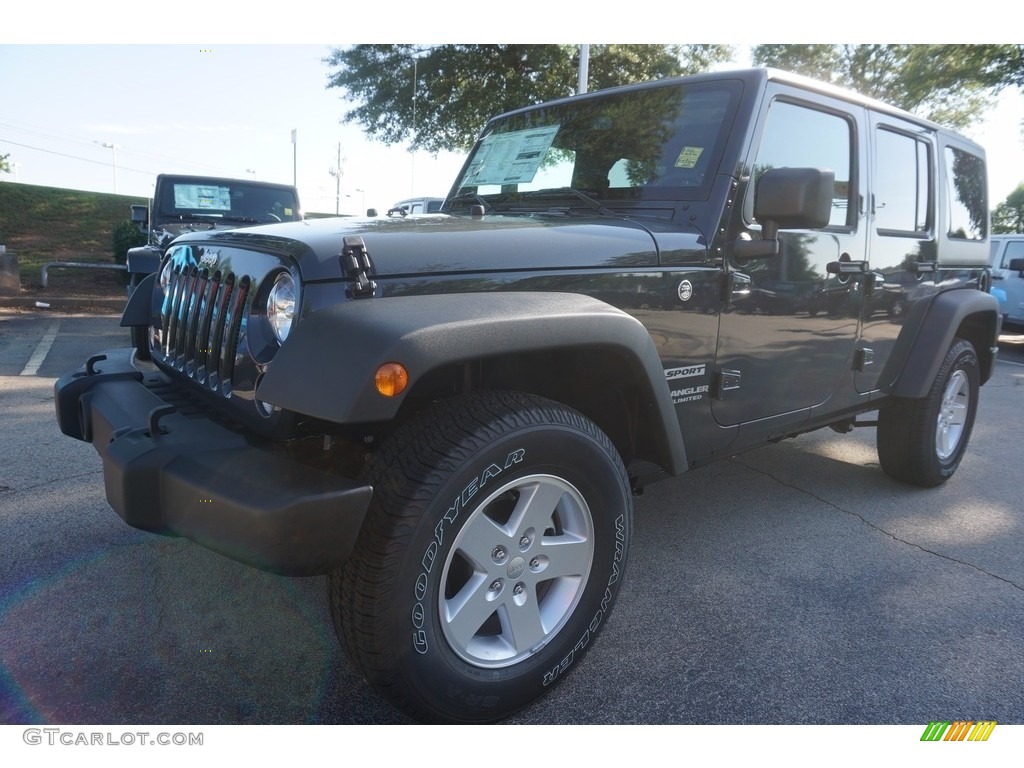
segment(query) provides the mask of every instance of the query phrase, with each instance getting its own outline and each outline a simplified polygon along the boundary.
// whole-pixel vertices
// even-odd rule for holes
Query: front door
[[[801,99],[799,92],[777,84],[767,93],[768,107],[758,122],[759,137],[749,154],[747,168],[752,180],[744,197],[743,219],[735,234],[759,229],[752,215],[757,175],[770,168],[805,167],[829,169],[835,172],[835,187],[830,224],[822,230],[791,230],[780,233],[780,253],[776,257],[727,264],[731,273],[728,302],[721,315],[716,367],[718,379],[712,408],[716,421],[723,426],[780,416],[784,422],[802,420],[808,408],[826,401],[844,379],[848,379],[857,336],[861,302],[860,283],[847,273],[834,274],[836,262],[864,260],[866,237],[861,222],[861,151],[863,112],[840,101],[817,99],[813,104]]]

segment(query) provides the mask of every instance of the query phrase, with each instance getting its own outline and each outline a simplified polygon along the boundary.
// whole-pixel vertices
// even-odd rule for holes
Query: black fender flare
[[[634,317],[595,298],[579,294],[527,292],[487,292],[395,297],[350,301],[303,315],[277,353],[257,387],[257,397],[265,402],[338,424],[386,422],[396,417],[406,394],[414,388],[416,381],[442,366],[520,354],[586,347],[613,350],[636,375],[658,431],[657,452],[665,469],[675,475],[687,469],[686,454],[661,359],[646,328]],[[408,390],[397,397],[383,397],[375,390],[374,373],[386,362],[400,362],[410,374]]]
[[[154,290],[158,276],[155,272],[145,277],[132,292],[121,316],[120,327],[143,326],[148,326],[155,315],[159,313],[158,299]]]
[[[957,335],[963,336],[973,343],[978,354],[982,384],[990,378],[995,362],[1000,320],[997,301],[992,295],[976,290],[947,290],[935,296],[918,324],[918,331],[904,342],[913,346],[899,355],[902,337],[889,361],[901,365],[902,373],[894,385],[892,395],[903,398],[920,398],[927,395],[946,353]]]

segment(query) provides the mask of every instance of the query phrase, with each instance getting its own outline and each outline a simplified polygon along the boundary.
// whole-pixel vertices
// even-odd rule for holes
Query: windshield
[[[161,200],[157,201],[157,215],[161,222],[182,218],[257,223],[300,220],[301,216],[294,190],[287,187],[267,186],[239,181],[197,179],[177,181],[162,186]]]
[[[491,123],[475,148],[457,183],[448,208],[476,204],[497,210],[561,196],[572,205],[586,206],[586,198],[603,201],[667,199],[694,200],[704,196],[717,169],[741,86],[732,81],[635,89],[563,103],[514,114]]]

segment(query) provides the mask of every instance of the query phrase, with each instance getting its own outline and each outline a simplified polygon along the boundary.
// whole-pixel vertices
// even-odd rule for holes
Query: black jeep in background
[[[277,573],[326,574],[337,633],[355,668],[398,706],[422,720],[497,721],[529,703],[569,672],[607,621],[627,565],[634,495],[648,483],[778,440],[823,427],[876,426],[880,464],[887,475],[925,487],[941,485],[955,472],[968,445],[982,384],[992,373],[1000,317],[989,289],[985,155],[962,137],[888,106],[802,78],[768,70],[745,70],[666,80],[582,95],[505,114],[487,123],[437,217],[334,219],[227,230],[199,226],[178,238],[131,298],[121,324],[140,329],[153,364],[137,364],[131,349],[101,353],[55,384],[57,419],[66,435],[92,442],[103,458],[107,498],[129,525],[188,538],[228,556]]]
[[[302,219],[297,189],[293,186],[264,182],[203,176],[161,174],[156,177],[153,197],[149,206],[131,205],[131,218],[148,238],[146,244],[130,249],[127,255],[130,293],[148,275],[158,271],[161,258],[172,240],[183,233],[213,229],[234,228],[284,221],[297,221]],[[132,343],[141,359],[150,359],[143,331],[135,326],[132,330]]]

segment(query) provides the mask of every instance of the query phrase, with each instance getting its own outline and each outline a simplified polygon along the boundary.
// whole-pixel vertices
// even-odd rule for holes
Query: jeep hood
[[[475,219],[436,215],[391,219],[329,218],[186,235],[179,241],[239,247],[288,254],[298,263],[304,282],[343,278],[339,257],[346,237],[361,236],[374,267],[374,277],[521,270],[626,268],[657,265],[667,248],[674,253],[673,260],[678,261],[682,251],[691,254],[689,260],[704,260],[705,247],[695,231],[681,232],[678,227],[659,223],[664,230],[659,234],[634,221],[618,218],[531,215],[491,216]]]

